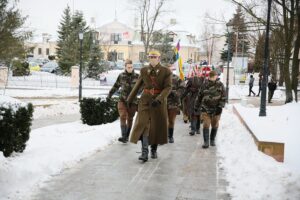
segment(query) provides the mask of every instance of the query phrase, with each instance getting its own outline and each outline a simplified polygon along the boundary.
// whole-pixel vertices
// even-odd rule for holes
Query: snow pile
[[[293,171],[288,164],[275,161],[272,157],[268,156],[257,150],[257,148],[252,137],[245,127],[240,122],[238,118],[231,112],[232,106],[228,107],[222,116],[220,130],[217,139],[217,151],[220,158],[220,167],[224,169],[226,178],[229,183],[227,191],[232,197],[232,199],[270,199],[274,200],[291,199],[300,199],[300,170],[296,171]],[[274,126],[274,124],[270,123],[264,127],[264,131],[269,127]],[[253,121],[258,122],[254,117]]]
[[[36,188],[44,181],[48,179],[53,175],[58,173],[64,168],[70,167],[81,159],[90,155],[110,144],[120,135],[119,130],[119,122],[117,121],[113,123],[97,126],[92,126],[84,125],[78,121],[78,122],[56,125],[33,130],[31,133],[31,137],[27,144],[27,147],[22,154],[15,154],[14,157],[5,158],[0,154],[0,186],[1,184],[0,191],[1,194],[0,199],[28,199],[32,191]]]
[[[35,107],[33,115],[34,119],[50,117],[51,116],[57,116],[66,115],[79,114],[80,112],[79,102],[75,102],[65,101],[62,100],[54,104],[47,105],[47,102],[43,102],[43,104]],[[43,105],[44,103],[44,107]]]
[[[15,112],[21,107],[26,107],[27,105],[27,104],[16,99],[8,96],[2,95],[0,95],[0,107],[6,108],[7,109],[11,108],[13,112]]]

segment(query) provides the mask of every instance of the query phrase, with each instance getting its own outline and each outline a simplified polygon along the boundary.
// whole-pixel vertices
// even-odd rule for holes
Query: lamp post
[[[231,45],[230,47],[231,32],[232,32],[231,30],[231,26],[228,24],[230,23],[226,24],[227,28],[228,37],[227,54],[227,69],[226,84],[226,101],[228,104],[229,96],[229,71],[230,55],[230,51]]]
[[[268,80],[267,76],[269,61],[269,40],[270,22],[270,16],[272,0],[268,0],[268,11],[267,15],[266,34],[265,40],[264,55],[264,60],[263,73],[262,86],[262,90],[261,99],[259,116],[266,116],[266,88]]]
[[[82,97],[82,47],[83,37],[83,33],[81,30],[79,33],[80,49],[80,59],[79,74],[79,102],[81,101]]]

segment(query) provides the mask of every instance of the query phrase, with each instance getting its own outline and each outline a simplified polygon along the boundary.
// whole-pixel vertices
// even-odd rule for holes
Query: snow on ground
[[[50,126],[33,130],[24,152],[20,154],[14,154],[14,157],[5,158],[1,153],[0,158],[0,182],[1,200],[7,199],[22,200],[29,198],[31,192],[46,180],[52,177],[51,175],[57,174],[64,168],[70,167],[81,159],[89,156],[97,151],[103,149],[114,141],[120,135],[119,130],[119,123],[118,121],[108,124],[96,126],[90,126],[82,124],[80,121],[76,122]]]
[[[281,200],[285,199],[296,200],[300,199],[300,170],[294,171],[290,168],[288,164],[275,161],[272,157],[268,156],[257,150],[257,148],[252,137],[245,127],[240,122],[238,118],[232,112],[232,106],[229,106],[222,115],[219,132],[217,138],[217,152],[220,158],[220,167],[224,169],[225,173],[225,177],[229,184],[227,188],[227,191],[231,196],[233,200],[247,199],[256,200],[264,199]],[[270,127],[275,124],[269,124]]]

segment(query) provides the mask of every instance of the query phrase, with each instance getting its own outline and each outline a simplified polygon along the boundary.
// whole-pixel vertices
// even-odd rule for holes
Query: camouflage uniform
[[[200,111],[195,112],[194,107],[196,98],[198,94],[200,88],[205,80],[204,77],[199,77],[195,76],[190,78],[189,78],[185,88],[185,91],[183,95],[182,94],[182,98],[184,98],[185,107],[187,108],[188,115],[190,119],[191,123],[191,130],[190,135],[194,135],[196,133],[200,134],[199,130],[200,128]]]
[[[174,141],[173,136],[175,119],[177,114],[180,113],[180,104],[181,106],[180,97],[184,90],[184,81],[181,80],[177,75],[173,74],[172,77],[172,89],[167,99],[168,119],[168,133],[169,143],[173,143]]]
[[[129,134],[131,130],[133,118],[137,109],[137,98],[134,98],[134,99],[130,107],[127,106],[126,101],[126,100],[138,79],[138,74],[133,71],[132,73],[128,73],[126,70],[120,74],[119,75],[115,83],[109,92],[108,98],[112,98],[110,97],[117,91],[119,91],[120,95],[119,94],[118,110],[120,117],[120,121],[121,127],[122,137],[127,139],[128,141]]]
[[[222,112],[222,108],[225,106],[226,98],[226,92],[224,86],[222,82],[218,80],[215,81],[207,80],[203,86],[200,90],[195,104],[195,110],[201,110],[202,114],[201,116],[203,120],[203,136],[205,144],[204,143],[203,148],[207,148],[209,145],[208,146],[209,134],[209,130],[210,124],[212,127],[210,136],[210,140],[211,146],[215,146],[215,142],[214,142],[219,124],[219,120]]]

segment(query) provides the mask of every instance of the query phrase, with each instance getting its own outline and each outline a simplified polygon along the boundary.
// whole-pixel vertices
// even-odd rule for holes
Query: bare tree
[[[152,40],[154,32],[155,32],[155,28],[160,19],[164,13],[169,12],[166,10],[164,10],[164,7],[169,0],[132,0],[134,3],[135,8],[139,15],[140,21],[140,29],[141,39],[144,45],[145,56],[146,55],[147,55],[149,50],[154,44],[151,42],[156,40]]]

